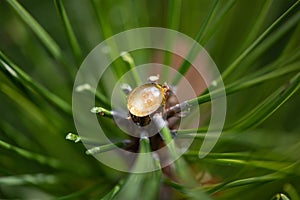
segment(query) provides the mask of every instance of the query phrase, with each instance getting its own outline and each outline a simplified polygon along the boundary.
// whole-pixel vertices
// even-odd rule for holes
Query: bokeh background
[[[299,82],[287,84],[289,80],[300,72],[300,20],[300,6],[296,5],[277,24],[271,25],[298,1],[292,0],[215,1],[203,0],[175,1],[118,0],[114,1],[98,0],[57,1],[19,0],[20,5],[32,16],[41,27],[33,31],[38,25],[30,21],[14,0],[1,0],[0,5],[0,49],[1,53],[0,94],[0,198],[43,199],[59,198],[64,199],[98,199],[105,196],[118,184],[131,180],[129,174],[118,172],[103,165],[91,156],[85,154],[86,150],[81,143],[74,143],[65,139],[68,132],[76,133],[70,110],[73,84],[76,72],[83,58],[100,42],[113,35],[132,28],[154,26],[174,29],[195,38],[205,23],[213,4],[218,2],[200,38],[199,42],[208,52],[222,73],[244,53],[247,48],[255,44],[250,52],[246,53],[235,69],[224,80],[225,86],[251,80],[257,81],[259,76],[278,70],[283,70],[278,74],[274,73],[254,86],[242,88],[228,95],[227,115],[225,129],[211,156],[203,160],[199,160],[192,150],[185,158],[188,171],[193,174],[197,184],[195,188],[205,192],[215,199],[279,199],[285,197],[289,199],[300,199],[300,185],[299,151],[300,145],[300,103]],[[184,199],[192,198],[188,189],[183,185],[172,185],[165,177],[154,181],[156,190],[147,193],[147,198]],[[246,113],[255,112],[255,108],[279,88],[284,87],[288,88],[291,84],[295,89],[287,101],[279,97],[285,90],[268,103],[271,107],[255,114],[248,123]],[[77,40],[75,47],[70,44],[70,40],[60,16],[59,1],[62,3]],[[156,57],[147,51],[131,53],[137,64],[141,64]],[[7,65],[16,67],[26,74],[22,80],[15,77]],[[124,187],[127,192],[138,198],[145,189],[146,184],[139,184],[140,191],[130,191],[131,187]],[[99,119],[110,129],[114,126],[110,119]],[[38,35],[48,33],[54,42],[42,39]],[[240,119],[244,119],[247,123],[239,127],[236,122],[242,123]],[[99,92],[105,94],[105,90],[99,85]],[[264,37],[256,45],[255,40],[260,37]],[[171,191],[167,197],[162,194],[167,191]],[[270,31],[264,36],[265,31],[271,27]],[[188,76],[191,81],[195,81],[192,76]],[[195,145],[201,144],[201,138]],[[104,81],[100,84],[111,84]],[[60,99],[57,104],[56,97]]]

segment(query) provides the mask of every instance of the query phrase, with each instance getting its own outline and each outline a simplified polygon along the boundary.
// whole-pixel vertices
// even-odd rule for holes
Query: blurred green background
[[[229,0],[212,1],[208,0],[192,0],[184,1],[172,0],[154,1],[138,0],[120,0],[112,1],[102,0],[52,1],[22,0],[18,1],[42,28],[31,30],[36,26],[18,6],[15,0],[1,0],[0,5],[0,49],[1,53],[0,92],[0,163],[0,198],[43,199],[59,198],[64,199],[99,199],[109,193],[118,183],[122,192],[122,183],[137,184],[140,191],[132,194],[137,198],[149,199],[164,198],[161,193],[170,191],[169,199],[194,199],[193,190],[205,191],[213,199],[282,199],[300,199],[300,186],[299,150],[300,146],[300,97],[299,88],[300,56],[300,10],[299,1],[291,0],[243,0],[239,1]],[[234,70],[229,72],[224,81],[226,87],[236,82],[238,86],[247,81],[259,81],[257,84],[234,90],[227,98],[228,103],[225,130],[212,154],[201,161],[192,152],[185,157],[186,170],[192,173],[197,184],[190,188],[179,181],[178,185],[171,184],[166,176],[154,180],[155,186],[146,186],[154,193],[147,197],[143,196],[144,184],[139,185],[130,179],[130,174],[121,173],[104,166],[91,156],[86,155],[82,144],[68,141],[64,138],[68,132],[76,133],[71,113],[67,110],[70,108],[73,83],[76,72],[83,58],[100,42],[113,35],[132,28],[153,26],[175,29],[195,39],[215,3],[215,7],[198,42],[204,46],[222,73],[236,62]],[[64,6],[68,18],[77,40],[72,44],[59,14],[64,13],[55,6],[55,2]],[[12,75],[15,73],[7,69],[15,65],[29,76],[20,80]],[[53,42],[39,37],[42,29],[48,33]],[[57,105],[56,97],[63,101],[67,108]],[[268,100],[261,109],[255,110],[264,100]],[[287,87],[277,94],[273,93],[280,87]],[[296,81],[288,83],[295,75]],[[111,121],[105,120],[108,126],[112,125]],[[124,186],[123,190],[133,188]],[[266,79],[259,80],[264,74]]]

